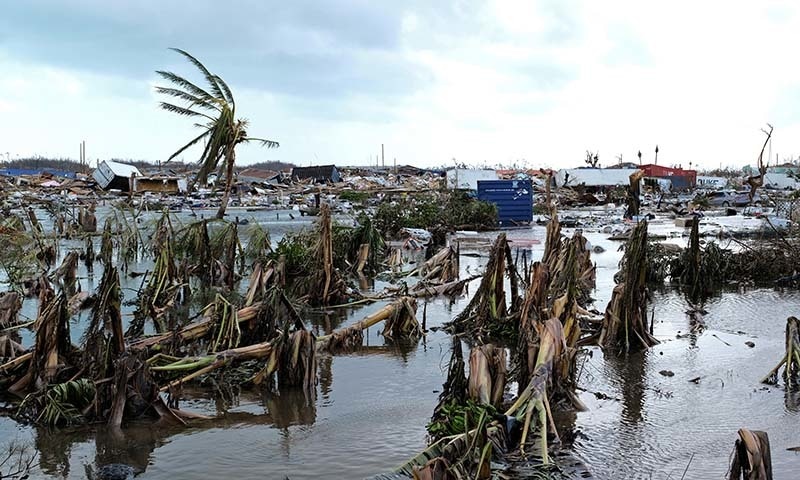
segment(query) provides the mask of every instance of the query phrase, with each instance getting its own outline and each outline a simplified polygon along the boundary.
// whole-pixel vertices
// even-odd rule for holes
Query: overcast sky
[[[580,165],[586,150],[599,151],[601,164],[635,160],[640,149],[645,163],[652,162],[653,150],[659,144],[659,165],[741,166],[756,161],[766,122],[774,124],[773,159],[800,155],[800,1],[622,1],[560,0],[516,1],[428,0],[378,1],[374,0],[210,1],[5,0],[0,3],[0,154],[78,157],[79,141],[86,139],[89,159],[112,157],[163,160],[194,135],[190,120],[159,110],[153,86],[160,83],[154,70],[170,70],[201,82],[192,66],[167,47],[187,49],[230,85],[237,100],[237,115],[251,120],[250,134],[280,141],[279,150],[243,147],[236,158],[241,164],[277,159],[298,164],[332,163],[352,165],[372,163],[385,143],[386,163],[438,166],[458,163],[563,167]],[[182,158],[194,162],[200,151],[190,151]]]

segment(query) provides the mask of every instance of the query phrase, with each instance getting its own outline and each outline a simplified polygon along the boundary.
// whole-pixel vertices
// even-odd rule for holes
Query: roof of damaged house
[[[281,173],[273,170],[265,170],[254,168],[249,168],[239,172],[237,176],[240,181],[248,181],[255,182],[272,180],[281,175]]]
[[[300,167],[293,167],[291,176],[300,180],[307,179],[339,181],[340,177],[337,167],[334,165],[320,165],[322,166]]]
[[[577,169],[563,169],[558,171],[555,178],[557,187],[572,187],[582,185],[589,187],[616,186],[630,185],[630,175],[640,170],[636,169],[610,169],[588,168],[579,168]]]
[[[104,163],[112,173],[117,176],[129,177],[133,174],[140,176],[142,175],[138,168],[132,165],[122,163],[108,160],[110,161],[102,161],[98,166],[99,170]]]

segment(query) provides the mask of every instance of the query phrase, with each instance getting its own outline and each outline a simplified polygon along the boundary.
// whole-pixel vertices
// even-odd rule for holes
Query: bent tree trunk
[[[647,291],[646,287],[647,269],[647,222],[638,222],[628,241],[621,264],[620,281],[614,289],[606,310],[604,319],[598,342],[601,347],[614,349],[624,353],[641,350],[659,343],[649,332],[647,313]]]
[[[218,211],[215,218],[223,219],[228,205],[232,188],[234,184],[233,173],[234,173],[235,151],[233,147],[229,146],[226,150],[225,156],[226,166],[225,187],[223,197]]]

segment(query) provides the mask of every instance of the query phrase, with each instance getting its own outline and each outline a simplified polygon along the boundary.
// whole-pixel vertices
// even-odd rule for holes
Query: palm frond
[[[182,99],[190,103],[189,108],[197,106],[210,110],[219,111],[219,107],[215,104],[213,99],[209,99],[207,100],[196,96],[179,89],[173,88],[156,86],[155,88],[156,92],[162,94]]]
[[[214,97],[206,91],[188,80],[178,75],[171,72],[163,71],[160,70],[155,72],[165,79],[183,88],[188,92],[199,98],[207,100],[213,99]]]
[[[159,102],[161,108],[163,109],[179,115],[192,117],[195,116],[201,116],[213,120],[210,116],[204,114],[190,109],[165,102],[161,101],[163,102]]]
[[[280,146],[279,142],[266,139],[257,138],[253,137],[247,137],[243,139],[243,142],[256,142],[260,143],[262,147],[269,148],[277,148]]]
[[[225,95],[225,100],[230,104],[232,109],[235,109],[235,102],[232,93],[230,89],[223,79],[216,75],[213,75],[217,81],[223,91]]]
[[[211,89],[212,93],[219,99],[225,99],[225,96],[221,89],[216,76],[211,73],[199,60],[184,50],[177,48],[172,48],[170,49],[182,55],[186,58],[202,72]]]

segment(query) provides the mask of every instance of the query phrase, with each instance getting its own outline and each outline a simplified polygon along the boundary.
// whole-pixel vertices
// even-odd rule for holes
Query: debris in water
[[[777,376],[780,368],[785,366],[783,376],[784,380],[787,386],[793,386],[800,370],[800,320],[793,316],[788,318],[785,333],[785,355],[781,360],[762,380],[763,383],[773,384],[777,384]]]
[[[762,431],[753,431],[743,428],[738,431],[739,438],[736,440],[727,480],[772,480],[771,450],[767,433]]]

